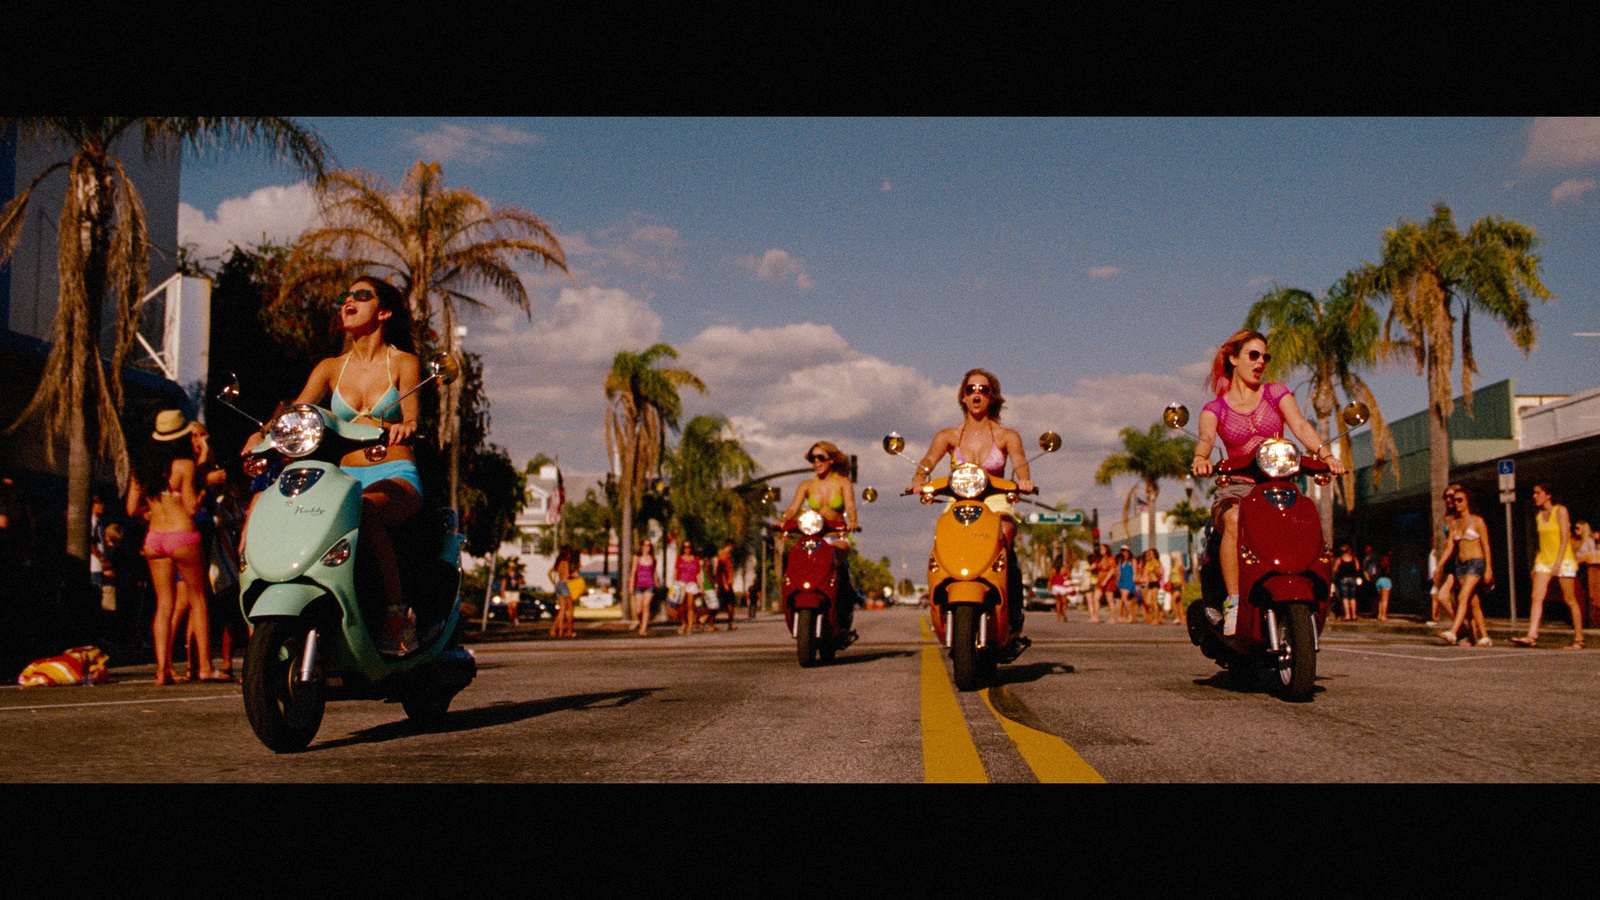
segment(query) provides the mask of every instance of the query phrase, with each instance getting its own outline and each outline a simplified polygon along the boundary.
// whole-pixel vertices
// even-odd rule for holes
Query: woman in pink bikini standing
[[[1252,330],[1237,331],[1217,351],[1207,385],[1217,396],[1201,410],[1198,441],[1190,469],[1197,478],[1211,475],[1213,468],[1210,456],[1220,436],[1226,458],[1252,453],[1268,438],[1281,438],[1286,426],[1314,456],[1327,462],[1334,476],[1345,474],[1346,467],[1324,443],[1301,413],[1291,390],[1279,382],[1263,382],[1264,371],[1271,360],[1264,335]],[[1228,595],[1223,610],[1208,610],[1208,615],[1220,616],[1225,635],[1234,633],[1239,586],[1238,535],[1238,504],[1255,486],[1236,481],[1216,489],[1212,513],[1213,528],[1220,519],[1223,529],[1219,561]]]
[[[913,492],[919,491],[941,458],[949,453],[953,465],[965,463],[976,464],[994,477],[1004,477],[1008,461],[1013,467],[1013,478],[1022,492],[1032,491],[1034,486],[1020,436],[1017,431],[1001,426],[1000,419],[1004,401],[997,377],[983,369],[974,367],[964,375],[957,399],[963,414],[962,425],[937,432],[913,475],[911,486]],[[1001,518],[1001,529],[1010,557],[1015,530],[1015,511],[1004,495],[990,495],[984,503]],[[1010,592],[1020,600],[1011,605],[1011,630],[1020,639],[1023,615],[1019,567],[1013,558],[1008,560],[1011,577]]]
[[[149,519],[149,529],[142,551],[147,560],[158,603],[152,625],[156,659],[156,684],[174,684],[172,661],[174,616],[178,575],[190,586],[203,586],[201,536],[193,520],[202,499],[196,484],[196,467],[193,446],[188,436],[195,426],[177,410],[164,410],[157,416],[151,444],[138,460],[130,483],[126,509],[130,516]],[[189,677],[207,681],[226,680],[213,670],[210,655],[208,610],[203,592],[189,609],[196,648],[189,660]]]

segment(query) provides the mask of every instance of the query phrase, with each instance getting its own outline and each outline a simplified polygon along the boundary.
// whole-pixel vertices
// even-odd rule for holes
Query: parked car
[[[1030,585],[1026,586],[1024,593],[1024,609],[1054,609],[1054,599],[1049,592],[1049,579],[1042,577],[1034,580]]]
[[[554,594],[547,591],[536,591],[523,589],[518,592],[520,596],[518,611],[519,621],[535,621],[545,617],[554,617],[555,607]],[[490,600],[490,619],[509,619],[508,605],[503,594],[496,594]]]

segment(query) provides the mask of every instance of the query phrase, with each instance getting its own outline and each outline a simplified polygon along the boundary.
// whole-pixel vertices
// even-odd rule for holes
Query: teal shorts
[[[414,461],[408,460],[399,460],[368,466],[340,466],[341,470],[361,483],[363,490],[382,480],[398,480],[412,485],[420,499],[423,494],[419,471]]]

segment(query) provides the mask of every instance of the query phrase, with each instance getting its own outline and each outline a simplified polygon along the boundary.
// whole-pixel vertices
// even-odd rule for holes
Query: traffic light
[[[858,468],[858,456],[852,453],[849,457],[850,468],[849,479],[853,483],[857,480]]]
[[[1100,533],[1100,529],[1096,527],[1092,529],[1092,536],[1095,543],[1099,543],[1101,534]]]

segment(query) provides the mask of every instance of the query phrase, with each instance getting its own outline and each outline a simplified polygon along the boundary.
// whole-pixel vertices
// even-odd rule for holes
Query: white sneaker
[[[1236,632],[1238,609],[1238,598],[1230,595],[1225,602],[1223,613],[1223,624],[1222,631],[1225,636],[1232,636]]]

